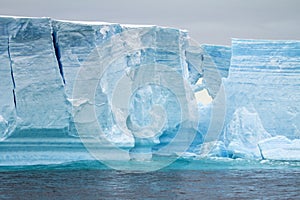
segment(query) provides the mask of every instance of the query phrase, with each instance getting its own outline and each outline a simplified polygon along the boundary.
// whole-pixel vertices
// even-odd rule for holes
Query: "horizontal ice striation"
[[[214,64],[213,66],[211,63],[204,63],[205,68],[207,68],[208,71],[210,67],[211,68],[215,68],[220,71],[218,71],[221,77],[227,78],[230,66],[231,54],[231,48],[230,46],[212,45],[204,44],[206,45],[201,45],[202,48],[207,55],[206,54],[207,59],[210,59]],[[208,79],[211,78],[213,77],[209,77]],[[207,66],[205,66],[205,64],[207,64]],[[204,57],[205,59],[205,54]]]
[[[75,161],[86,160],[95,160],[87,151],[83,145],[79,138],[77,138],[57,136],[57,130],[53,131],[52,133],[48,131],[49,135],[45,136],[45,130],[41,130],[40,132],[35,131],[33,135],[27,136],[24,134],[20,138],[12,137],[8,138],[0,143],[0,149],[0,166],[7,166],[30,165],[39,165],[58,164]],[[35,134],[43,135],[45,137],[39,137]],[[33,132],[27,132],[27,135],[31,134]],[[52,136],[56,134],[57,137]]]
[[[247,40],[233,39],[232,44],[232,55],[228,78],[223,78],[224,82],[226,99],[226,114],[223,133],[217,147],[221,152],[214,150],[213,152],[231,157],[254,158],[262,158],[263,152],[271,158],[270,152],[275,152],[271,149],[281,148],[274,143],[268,143],[268,145],[262,145],[262,148],[258,149],[258,144],[265,139],[267,140],[273,136],[284,136],[290,139],[294,139],[299,138],[299,130],[300,126],[299,115],[300,104],[298,100],[300,97],[300,91],[296,89],[300,82],[299,78],[300,66],[300,41],[279,41],[257,40]],[[283,150],[287,152],[287,148]]]
[[[214,98],[216,97],[217,93],[218,93],[222,82],[222,78],[227,78],[230,65],[231,55],[231,48],[227,46],[213,45],[201,45],[202,48],[205,53],[202,55],[204,55],[203,62],[203,83],[207,89],[209,94]]]
[[[254,107],[258,114],[266,131],[273,135],[283,135],[292,139],[300,137],[300,90],[297,89],[300,83],[299,75],[300,71],[300,41],[279,41],[257,40],[244,40],[234,39],[232,42],[232,56],[228,79],[224,80],[227,99],[227,114],[226,123],[231,118],[236,108],[243,107],[249,108]]]

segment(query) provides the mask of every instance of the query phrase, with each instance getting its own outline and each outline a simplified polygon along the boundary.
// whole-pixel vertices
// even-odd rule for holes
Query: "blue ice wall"
[[[264,128],[272,135],[283,135],[292,138],[300,137],[300,100],[300,91],[298,87],[300,82],[299,76],[300,68],[300,41],[280,41],[258,40],[247,40],[233,39],[232,44],[232,53],[231,64],[229,72],[229,78],[224,80],[227,100],[227,116],[226,121],[228,122],[232,116],[233,112],[240,107],[245,107],[249,109],[255,109],[260,117]]]

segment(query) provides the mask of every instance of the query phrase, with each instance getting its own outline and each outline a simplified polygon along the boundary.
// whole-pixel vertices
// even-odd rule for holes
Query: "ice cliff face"
[[[300,54],[299,41],[281,41],[259,40],[250,40],[232,39],[231,58],[229,70],[224,73],[222,82],[225,90],[224,104],[226,108],[223,129],[220,133],[218,139],[211,143],[206,143],[202,145],[205,150],[209,149],[207,155],[214,156],[220,156],[248,158],[287,159],[299,160],[299,149],[296,145],[299,137],[299,110],[300,106],[299,102],[300,94],[297,86],[299,83],[299,64]],[[216,53],[209,52],[213,61]],[[211,49],[216,51],[216,47],[209,46],[208,51]],[[209,122],[202,122],[204,127]],[[228,66],[225,61],[222,66]],[[216,58],[223,58],[220,54]]]
[[[300,123],[300,111],[299,113],[300,104],[299,100],[300,96],[300,90],[296,87],[299,83],[300,59],[300,41],[275,41],[253,40],[242,40],[234,39],[232,43],[232,55],[231,64],[229,72],[229,77],[225,82],[227,101],[227,108],[229,115],[238,107],[249,107],[253,106],[257,111],[264,127],[271,135],[283,135],[292,138],[299,137]]]
[[[166,154],[176,154],[183,144],[181,141],[189,140],[190,145],[186,150],[193,154],[200,155],[205,151],[205,155],[215,156],[257,158],[274,158],[271,149],[273,144],[279,144],[276,148],[286,152],[290,143],[294,147],[298,144],[296,140],[288,142],[273,142],[284,136],[286,141],[300,138],[300,118],[300,91],[297,87],[299,83],[300,55],[300,42],[294,41],[243,40],[233,39],[232,47],[209,45],[191,45],[187,31],[177,29],[154,26],[138,26],[103,23],[76,22],[55,20],[48,18],[30,18],[0,17],[0,137],[2,141],[0,147],[1,155],[0,160],[8,165],[21,164],[36,164],[91,159],[79,139],[75,124],[84,124],[89,127],[96,122],[87,120],[91,114],[86,112],[85,118],[78,121],[72,117],[72,107],[81,110],[86,106],[94,105],[97,122],[108,141],[124,149],[134,158],[151,159],[152,153],[158,152],[174,140],[176,144]],[[182,108],[181,100],[192,102],[194,93],[206,90],[213,100],[209,105],[198,104],[193,111],[188,107]],[[93,102],[90,97],[86,99],[74,96],[74,85],[79,82],[83,85],[82,95],[86,98],[93,83],[97,83]],[[99,81],[97,75],[89,72],[95,65],[110,59]],[[211,138],[210,132],[215,118],[222,122],[220,130],[213,130],[215,136],[214,140],[205,140],[206,136]],[[159,84],[169,83],[168,87],[160,87],[151,83],[141,88],[142,82],[151,78]],[[175,94],[169,88],[179,88],[184,82],[189,90]],[[213,107],[224,107],[224,116],[216,114]],[[152,74],[148,73],[152,68],[166,66]],[[78,76],[82,67],[89,76]],[[129,91],[133,94],[127,105],[126,96]],[[181,130],[184,136],[176,141],[176,135]],[[192,120],[183,120],[182,113],[186,113]],[[29,146],[32,156],[22,151]],[[151,134],[144,138],[138,137],[142,133]],[[178,76],[170,76],[175,71]],[[223,92],[225,97],[219,96]],[[84,135],[89,137],[89,132]]]
[[[299,81],[300,41],[280,41],[258,40],[247,40],[233,39],[232,44],[232,52],[228,78],[223,78],[226,100],[226,114],[223,132],[220,135],[221,144],[217,145],[219,149],[227,149],[228,156],[233,157],[246,157],[257,158],[261,157],[260,153],[270,152],[271,145],[264,145],[270,142],[264,142],[259,151],[258,147],[258,143],[273,136],[276,138],[279,136],[295,139],[299,138],[300,118],[299,110],[300,106],[299,101],[300,95],[300,91],[297,87]],[[288,152],[295,158],[299,151],[293,147],[289,147],[295,151]],[[280,147],[281,142],[271,148],[277,149],[286,148],[284,145]],[[278,156],[282,159],[284,156]],[[266,153],[271,158],[272,156]],[[276,157],[274,153],[273,158]]]
[[[11,70],[11,66],[10,57],[8,51],[8,38],[6,34],[8,30],[5,30],[3,26],[1,26],[0,31],[1,31],[0,40],[0,61],[1,83],[0,81],[1,96],[0,100],[1,106],[0,129],[1,133],[0,137],[2,137],[7,134],[8,125],[9,126],[11,126],[14,122],[13,118],[15,110],[14,99],[14,87]],[[3,19],[0,20],[3,21]]]
[[[202,45],[203,50],[206,52],[205,56],[203,60],[204,61],[203,66],[203,81],[210,95],[211,95],[214,99],[219,91],[220,87],[222,83],[222,79],[220,78],[227,78],[228,76],[229,69],[230,65],[231,53],[231,48],[226,46],[204,45]]]
[[[7,98],[1,98],[1,100],[14,100],[10,103],[6,101],[2,106],[2,113],[4,116],[8,114],[4,108],[11,110],[12,106],[15,113],[15,120],[18,124],[17,129],[45,129],[66,129],[69,119],[62,78],[58,65],[53,44],[51,22],[49,18],[34,19],[18,18],[0,18],[2,31],[1,32],[2,44],[6,50],[1,55],[2,61],[2,68],[5,73],[1,76],[1,80],[10,78],[10,86],[8,81],[0,82],[8,87],[2,91],[7,91]]]
[[[84,106],[85,101],[73,98],[74,81],[81,66],[88,68],[99,61],[99,57],[91,58],[96,47],[102,46],[109,49],[104,53],[108,57],[113,55],[113,49],[119,46],[126,50],[126,45],[138,43],[139,48],[133,49],[121,56],[114,58],[107,71],[103,76],[97,89],[96,102],[97,118],[102,129],[109,141],[124,148],[141,147],[131,151],[135,152],[144,151],[144,144],[151,144],[149,151],[153,145],[161,143],[159,137],[164,131],[176,129],[182,122],[179,115],[173,115],[179,111],[178,100],[167,88],[161,88],[150,85],[137,91],[130,109],[131,115],[130,119],[135,127],[150,127],[153,116],[148,114],[152,107],[159,104],[168,110],[166,114],[169,118],[162,128],[161,133],[150,139],[140,140],[129,129],[124,135],[124,131],[117,126],[116,118],[111,107],[114,88],[117,82],[124,74],[134,80],[139,72],[134,69],[144,65],[154,64],[168,66],[187,79],[194,80],[203,75],[195,70],[193,78],[187,67],[187,62],[190,58],[185,58],[185,54],[188,37],[187,32],[178,29],[153,26],[137,26],[101,23],[90,23],[59,21],[46,18],[28,18],[0,17],[1,58],[1,88],[3,92],[1,96],[1,104],[0,123],[2,144],[1,148],[3,159],[10,164],[27,162],[35,165],[40,158],[42,163],[48,163],[52,159],[56,162],[78,159],[78,154],[81,159],[91,159],[82,145],[80,140],[76,137],[77,133],[72,115],[72,106]],[[76,156],[67,150],[59,151],[57,147],[65,144],[66,138],[74,145]],[[26,155],[22,148],[27,148],[29,143],[34,145],[30,145],[32,155]],[[131,33],[124,34],[111,40],[112,37],[125,32]],[[88,80],[82,80],[85,84],[87,90],[89,86]],[[48,156],[47,152],[49,147],[54,151]],[[175,80],[172,87],[177,87]],[[59,157],[62,152],[66,157]],[[132,109],[136,106],[140,108],[138,110]],[[193,68],[197,67],[198,63],[194,64]],[[47,148],[41,145],[37,143],[45,144]],[[195,56],[202,58],[201,54]],[[181,93],[185,99],[186,94]],[[41,157],[50,158],[45,160]],[[195,132],[197,127],[193,126]],[[55,142],[51,141],[55,137]]]

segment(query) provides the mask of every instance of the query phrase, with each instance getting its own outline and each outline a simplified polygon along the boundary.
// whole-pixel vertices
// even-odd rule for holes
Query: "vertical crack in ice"
[[[260,154],[262,159],[265,160],[264,156],[263,155],[262,150],[259,144],[257,144]]]
[[[63,71],[63,67],[60,58],[61,60],[61,55],[59,46],[56,35],[56,33],[53,29],[52,33],[52,37],[53,45],[55,52],[56,59],[59,67],[60,74],[62,78],[64,85],[65,83],[65,79]]]
[[[10,40],[8,36],[8,50],[7,48],[8,52],[8,56],[10,64],[10,68],[12,81],[13,85],[13,89],[12,93],[13,91],[14,104],[15,108],[17,108],[16,101],[15,89],[16,87],[14,76],[12,64],[12,62],[10,50]]]

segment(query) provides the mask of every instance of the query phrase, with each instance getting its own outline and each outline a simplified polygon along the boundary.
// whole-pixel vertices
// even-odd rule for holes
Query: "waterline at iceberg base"
[[[33,18],[0,16],[0,166],[40,165],[59,164],[77,161],[88,161],[99,160],[111,166],[110,161],[146,163],[157,161],[159,168],[160,158],[167,165],[179,158],[199,160],[204,158],[227,159],[300,161],[300,41],[289,41],[233,39],[231,46],[199,45],[192,41],[187,31],[169,27],[126,25],[113,23],[64,21],[47,18]]]

